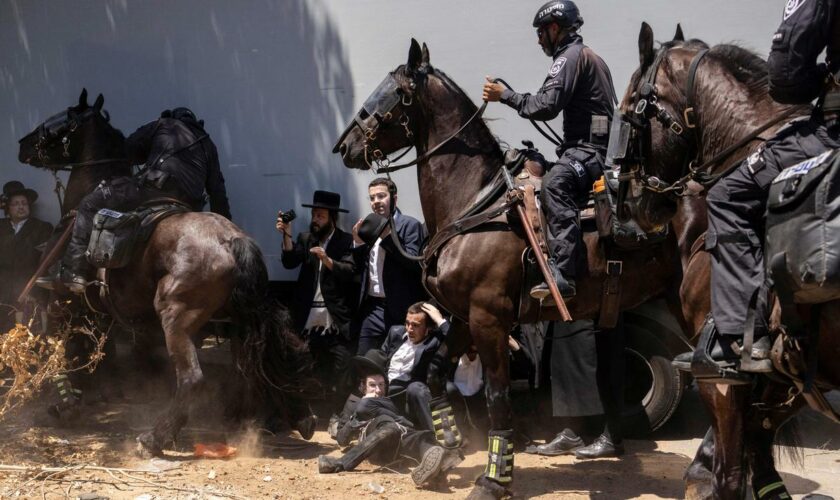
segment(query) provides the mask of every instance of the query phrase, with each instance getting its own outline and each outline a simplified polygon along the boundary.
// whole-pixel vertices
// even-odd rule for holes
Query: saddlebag
[[[593,185],[593,196],[595,204],[595,214],[597,230],[600,238],[612,240],[618,247],[626,249],[638,249],[664,240],[668,234],[668,227],[666,224],[654,232],[644,232],[632,218],[624,222],[620,221],[616,215],[617,211],[617,201],[618,185],[617,172],[613,170],[605,170],[602,178]]]
[[[128,264],[131,258],[138,227],[141,219],[135,212],[123,213],[108,209],[102,209],[93,217],[93,229],[86,255],[90,263],[97,268],[120,268]]]
[[[93,218],[93,229],[86,255],[89,262],[95,267],[111,269],[124,267],[129,263],[138,245],[142,245],[150,237],[156,226],[163,219],[171,215],[191,211],[188,207],[175,200],[167,199],[157,199],[152,201],[132,212],[123,213],[108,209],[101,209]]]
[[[794,302],[812,304],[826,302],[840,298],[840,150],[832,150],[782,171],[772,182],[769,192],[766,217],[765,260],[767,273],[774,283],[791,295]]]

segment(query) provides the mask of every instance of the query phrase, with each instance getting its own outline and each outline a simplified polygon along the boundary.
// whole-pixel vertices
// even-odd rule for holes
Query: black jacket
[[[614,106],[617,101],[609,69],[606,64],[597,54],[584,44],[580,34],[570,34],[554,53],[553,63],[542,86],[536,94],[521,94],[507,89],[502,93],[501,102],[517,110],[520,116],[535,120],[546,121],[556,118],[562,110],[564,114],[563,125],[565,142],[582,141],[589,141],[592,115],[612,116]]]
[[[422,343],[423,348],[414,359],[414,364],[407,377],[401,377],[389,383],[389,393],[394,392],[390,389],[400,390],[412,382],[421,382],[426,383],[428,370],[441,344],[445,339],[451,324],[446,320],[440,327],[431,329]],[[391,359],[397,351],[405,342],[409,342],[405,326],[395,324],[390,330],[381,348],[387,358],[387,366],[390,366]]]
[[[389,235],[380,244],[380,249],[385,251],[382,282],[386,298],[386,314],[397,321],[402,321],[409,306],[426,298],[427,294],[422,284],[422,270],[419,263],[405,258],[399,252]],[[397,208],[394,219],[397,235],[407,253],[420,256],[425,237],[423,226],[417,219],[403,214]],[[353,249],[354,266],[361,277],[360,304],[367,294],[368,278],[368,260],[370,252],[370,245],[362,245]]]
[[[786,4],[782,23],[773,37],[771,51],[768,59],[770,87],[770,94],[777,102],[789,104],[806,104],[816,98],[824,87],[825,79],[829,71],[836,74],[840,69],[840,16],[837,11],[840,0],[788,0]],[[817,57],[826,48],[826,63],[817,63]]]
[[[16,235],[8,218],[0,219],[0,304],[13,304],[31,276],[37,269],[42,253],[34,248],[47,241],[52,233],[54,227],[50,224],[30,217]]]
[[[297,282],[293,307],[293,316],[297,330],[302,330],[308,317],[316,287],[316,279],[319,280],[326,307],[340,332],[345,338],[349,338],[349,324],[356,310],[359,285],[358,275],[354,271],[354,264],[352,259],[353,237],[337,227],[326,248],[326,253],[334,262],[332,271],[322,265],[319,273],[320,259],[310,253],[310,249],[318,245],[318,240],[310,233],[300,233],[291,251],[283,251],[281,260],[284,267],[290,269],[302,265]]]
[[[139,128],[126,139],[126,153],[128,158],[137,164],[144,163],[147,168],[162,170],[174,178],[183,200],[200,211],[205,202],[205,191],[209,195],[210,209],[214,212],[230,219],[231,215],[225,187],[225,182],[220,167],[216,147],[201,125],[195,121],[170,118],[160,118]]]

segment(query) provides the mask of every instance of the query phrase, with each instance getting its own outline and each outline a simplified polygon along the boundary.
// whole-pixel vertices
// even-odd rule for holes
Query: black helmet
[[[579,10],[575,3],[569,0],[553,0],[546,3],[540,7],[535,16],[533,22],[533,27],[539,27],[554,21],[560,26],[566,28],[579,28],[583,23],[583,19],[580,15]]]

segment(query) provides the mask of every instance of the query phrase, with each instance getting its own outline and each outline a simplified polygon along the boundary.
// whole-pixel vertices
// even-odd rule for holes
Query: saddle
[[[136,250],[146,242],[159,222],[172,215],[190,211],[190,208],[177,199],[171,198],[158,198],[146,202],[132,212],[120,212],[108,209],[101,209],[95,216],[93,220],[93,228],[86,256],[89,262],[97,268],[113,269],[122,268],[129,264]]]

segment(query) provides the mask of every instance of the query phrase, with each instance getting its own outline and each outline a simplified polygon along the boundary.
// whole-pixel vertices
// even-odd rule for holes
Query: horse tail
[[[782,423],[776,431],[776,445],[774,454],[777,459],[783,454],[798,468],[804,468],[804,449],[802,443],[802,437],[800,428],[799,419],[792,417]]]
[[[268,276],[262,253],[255,241],[248,237],[239,237],[232,240],[230,247],[236,263],[234,287],[230,298],[233,309],[233,314],[242,344],[236,357],[236,366],[244,377],[249,401],[261,401],[270,405],[266,410],[270,412],[281,412],[287,417],[297,417],[301,406],[307,400],[316,397],[319,386],[312,374],[312,358],[305,343],[294,333],[291,320],[286,308],[268,295]]]

